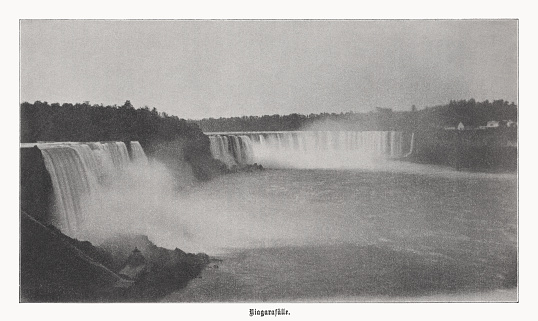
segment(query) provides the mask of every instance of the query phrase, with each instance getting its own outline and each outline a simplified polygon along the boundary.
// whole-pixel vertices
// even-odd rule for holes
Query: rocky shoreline
[[[21,250],[20,263],[21,271],[20,302],[154,302],[177,290],[186,286],[189,281],[199,276],[204,267],[210,263],[210,257],[202,253],[194,254],[185,252],[179,249],[170,250],[156,246],[146,236],[136,235],[119,235],[104,242],[97,247],[89,242],[76,240],[65,235],[53,227],[44,225],[26,213],[21,212]]]
[[[227,172],[228,174],[232,173],[251,172],[258,171],[262,171],[266,169],[260,164],[255,163],[253,164],[247,164],[235,165],[230,168]]]

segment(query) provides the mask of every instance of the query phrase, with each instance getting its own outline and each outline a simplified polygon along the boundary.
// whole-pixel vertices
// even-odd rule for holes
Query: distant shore
[[[442,165],[448,165],[458,170],[462,170],[484,172],[516,172],[518,165],[517,130],[514,128],[502,128],[500,129],[478,130],[441,130],[416,132],[414,135],[414,147],[409,156],[401,160],[403,160],[419,163]]]

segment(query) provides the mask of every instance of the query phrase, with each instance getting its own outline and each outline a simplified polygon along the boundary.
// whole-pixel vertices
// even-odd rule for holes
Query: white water
[[[222,259],[217,269],[210,268],[203,272],[202,278],[193,280],[186,288],[168,297],[166,301],[177,302],[200,301],[204,302],[375,301],[434,300],[442,295],[455,295],[450,300],[464,300],[477,293],[507,292],[505,300],[515,301],[516,295],[514,291],[517,268],[517,176],[459,172],[446,167],[440,172],[429,166],[410,164],[416,169],[404,172],[392,171],[282,169],[222,176],[181,196],[178,223],[171,225],[156,241],[172,249],[181,237],[178,232],[184,230],[182,249],[209,253]]]
[[[210,136],[210,147],[213,157],[220,160],[230,167],[234,165],[237,165],[237,161],[230,150],[230,141],[228,136],[214,135],[216,136]],[[232,144],[236,141],[235,140],[231,140]]]
[[[147,164],[148,160],[146,155],[142,147],[138,141],[132,141],[130,145],[131,145],[131,155],[132,161],[138,163],[143,164]]]
[[[67,235],[76,237],[81,233],[81,229],[88,217],[89,213],[84,203],[88,202],[100,204],[100,187],[109,184],[118,178],[127,167],[132,163],[126,146],[123,142],[89,143],[82,143],[67,142],[63,143],[40,143],[36,146],[41,150],[46,168],[50,175],[53,187],[54,196],[51,216],[48,221]],[[133,162],[148,162],[142,148],[138,142],[133,142]]]
[[[130,160],[124,143],[68,143],[39,145],[53,181],[56,203],[54,224],[67,234],[93,243],[118,233],[146,234],[157,246],[221,255],[218,269],[206,268],[201,279],[195,279],[184,289],[168,296],[165,300],[174,302],[197,301],[247,302],[310,301],[383,301],[432,300],[444,296],[450,301],[467,300],[474,295],[480,300],[487,294],[503,295],[489,300],[517,300],[517,175],[458,172],[452,169],[389,160],[410,153],[412,146],[400,132],[311,132],[307,133],[260,133],[211,136],[211,152],[233,164],[259,162],[268,167],[351,167],[345,170],[305,169],[284,169],[226,175],[181,191],[174,188],[178,178],[156,161],[149,162],[138,144],[131,144]]]
[[[74,144],[64,143],[40,145],[53,181],[57,206],[65,210],[55,213],[56,225],[69,235],[93,242],[119,232],[145,234],[157,245],[169,248],[177,247],[189,252],[226,253],[214,278],[206,273],[183,292],[170,296],[169,301],[261,301],[334,299],[357,300],[389,296],[421,297],[442,294],[476,293],[512,289],[517,269],[517,176],[460,172],[447,168],[404,163],[381,171],[347,170],[302,170],[288,169],[226,175],[181,192],[172,188],[177,180],[163,165],[153,162],[146,165],[138,163],[131,145],[131,161],[126,160],[122,144],[110,143]],[[365,154],[364,158],[383,159],[409,152],[409,148],[398,148],[398,134],[374,133],[364,134],[360,150],[361,134],[339,135],[331,133],[320,146],[312,145],[312,136],[301,139],[288,135],[264,135],[228,137],[222,145],[231,141],[245,152],[235,149],[234,160],[255,161],[261,147],[286,153],[300,161],[306,150],[331,165],[331,155]]]
[[[411,143],[402,132],[390,131],[300,131],[296,132],[228,133],[210,134],[211,149],[213,157],[222,161],[229,166],[258,163],[270,168],[362,168],[376,166],[389,160],[402,157],[410,152]]]
[[[85,216],[80,205],[82,197],[91,195],[92,191],[96,191],[97,179],[91,172],[87,161],[83,161],[81,154],[77,149],[69,146],[40,146],[39,147],[42,151],[46,167],[49,172],[52,182],[54,193],[54,204],[52,208],[53,215],[50,218],[50,222],[62,231],[69,232],[68,234],[75,234],[79,225],[84,220]]]

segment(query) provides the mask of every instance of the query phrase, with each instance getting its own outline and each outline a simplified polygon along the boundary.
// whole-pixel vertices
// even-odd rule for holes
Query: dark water
[[[320,170],[270,170],[260,173],[223,177],[214,184],[200,187],[191,197],[206,197],[210,190],[212,197],[218,201],[218,212],[224,216],[213,224],[224,224],[222,229],[211,230],[211,239],[220,246],[213,253],[223,261],[215,262],[185,289],[167,297],[165,301],[221,301],[225,302],[268,301],[328,301],[487,300],[516,301],[517,271],[517,179],[515,175],[473,174],[425,166],[403,165],[408,169],[397,171]]]

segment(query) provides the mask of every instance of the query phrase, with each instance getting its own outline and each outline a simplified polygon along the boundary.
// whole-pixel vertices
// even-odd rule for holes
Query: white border
[[[24,320],[32,318],[60,320],[64,319],[93,320],[99,316],[135,320],[165,318],[177,319],[192,318],[247,319],[249,307],[273,309],[275,304],[107,304],[18,304],[18,190],[14,187],[18,184],[18,73],[18,37],[19,19],[49,19],[66,18],[89,19],[257,19],[382,19],[501,18],[518,18],[520,34],[519,85],[519,96],[520,154],[519,216],[520,240],[520,304],[435,303],[315,304],[276,304],[291,311],[293,315],[288,319],[322,318],[378,319],[383,320],[409,318],[416,320],[430,320],[462,318],[499,319],[528,319],[537,314],[530,307],[535,298],[536,280],[534,268],[536,210],[532,210],[530,200],[534,195],[532,184],[535,176],[530,163],[533,159],[532,148],[526,148],[535,134],[531,132],[530,121],[535,119],[536,97],[532,102],[529,94],[535,91],[536,28],[534,7],[522,1],[497,2],[493,1],[450,1],[442,2],[420,1],[370,1],[362,3],[295,1],[198,1],[194,4],[180,1],[154,1],[135,4],[131,1],[88,1],[83,3],[71,1],[20,1],[14,5],[5,3],[1,21],[2,39],[2,86],[3,98],[2,137],[8,139],[2,150],[8,155],[2,156],[3,203],[8,205],[1,214],[8,219],[3,221],[2,246],[2,301],[8,308],[3,311],[5,316]]]

